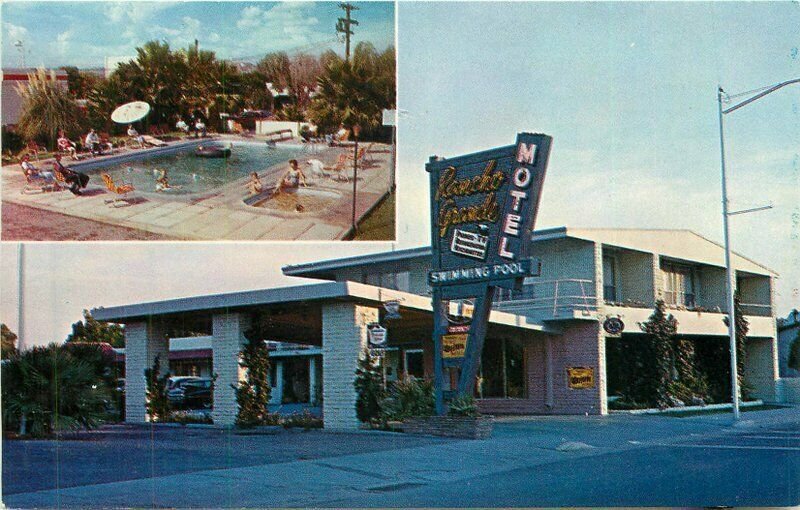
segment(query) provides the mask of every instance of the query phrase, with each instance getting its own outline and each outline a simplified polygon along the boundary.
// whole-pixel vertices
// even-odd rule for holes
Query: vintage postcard
[[[14,2],[2,4],[3,148],[0,262],[2,342],[2,503],[9,508],[521,508],[539,507],[800,508],[800,5],[796,2]]]

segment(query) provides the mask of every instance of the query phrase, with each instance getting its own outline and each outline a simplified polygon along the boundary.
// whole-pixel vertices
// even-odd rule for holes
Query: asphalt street
[[[3,500],[9,507],[233,507],[580,506],[792,506],[800,505],[800,407],[744,413],[742,421],[734,426],[728,414],[686,417],[612,415],[605,417],[534,417],[497,422],[493,438],[482,441],[446,440],[385,433],[282,432],[273,436],[237,436],[217,430],[181,429],[114,428],[86,441],[3,441]]]

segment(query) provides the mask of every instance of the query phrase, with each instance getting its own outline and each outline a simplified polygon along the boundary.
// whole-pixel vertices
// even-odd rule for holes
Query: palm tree
[[[353,58],[350,63],[328,54],[322,60],[328,63],[325,72],[318,80],[318,93],[314,98],[308,110],[308,117],[318,125],[323,132],[331,132],[340,124],[347,126],[360,125],[367,136],[380,127],[382,109],[393,108],[395,104],[394,52],[391,48],[379,55],[373,46],[367,43],[359,43],[354,52]]]
[[[102,383],[97,364],[89,359],[73,354],[68,348],[53,343],[44,347],[35,347],[13,356],[4,363],[2,371],[2,403],[3,427],[7,430],[17,429],[21,435],[46,436],[58,431],[97,427],[104,416],[107,400],[106,386]]]
[[[80,128],[81,113],[72,95],[66,90],[59,86],[53,70],[49,74],[43,69],[39,69],[34,73],[30,74],[26,85],[18,84],[18,92],[22,99],[22,113],[18,123],[18,131],[26,140],[45,140],[50,148],[54,148],[56,143],[58,130],[62,129],[68,132],[77,132]]]

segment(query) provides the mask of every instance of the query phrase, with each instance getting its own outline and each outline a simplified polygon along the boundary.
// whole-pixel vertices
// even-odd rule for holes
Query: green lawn
[[[376,240],[395,240],[395,193],[391,193],[359,224],[357,233],[353,240],[359,241]]]

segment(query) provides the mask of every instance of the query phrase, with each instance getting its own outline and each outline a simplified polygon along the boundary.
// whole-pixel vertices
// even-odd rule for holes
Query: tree
[[[236,420],[236,425],[243,428],[269,424],[273,421],[267,407],[271,396],[271,387],[269,379],[270,364],[267,346],[261,334],[254,328],[248,331],[245,336],[248,340],[240,354],[240,366],[246,370],[245,380],[239,382],[238,386],[234,386],[238,408]]]
[[[647,340],[651,345],[656,360],[655,371],[651,380],[653,392],[653,403],[661,409],[673,406],[673,371],[675,355],[674,350],[674,340],[677,330],[677,321],[671,314],[667,315],[664,300],[658,300],[653,313],[648,320],[640,325],[641,329],[647,336]]]
[[[1,359],[8,359],[17,353],[16,341],[18,337],[4,323],[0,325],[0,333],[2,336],[2,342],[0,346]]]
[[[47,436],[59,431],[97,427],[105,417],[108,394],[95,365],[90,361],[76,356],[65,347],[53,343],[44,347],[35,347],[18,354],[4,363],[1,373],[3,426],[7,430],[18,430],[20,435]]]
[[[265,55],[256,65],[256,70],[264,76],[267,82],[271,82],[275,88],[282,89],[290,87],[291,83],[291,74],[290,70],[291,64],[288,54],[285,52],[273,52]]]
[[[94,319],[88,310],[84,310],[83,313],[84,320],[72,324],[72,332],[67,337],[66,342],[108,343],[113,347],[121,348],[125,346],[124,328],[121,325],[111,323],[98,321]]]
[[[170,375],[168,371],[161,376],[161,365],[160,356],[157,355],[151,368],[145,369],[146,387],[146,409],[151,421],[165,421],[169,418],[170,410],[169,402],[167,398],[167,385]]]
[[[96,85],[100,78],[97,76],[92,74],[79,71],[77,67],[71,66],[65,66],[60,68],[67,73],[68,90],[76,99],[85,99],[89,93]]]
[[[739,386],[740,394],[742,400],[749,399],[753,389],[745,382],[744,373],[747,355],[747,335],[749,331],[749,322],[745,316],[738,296],[736,296],[734,301],[735,319],[735,330],[737,357],[737,378]]]
[[[800,371],[800,329],[797,334],[790,347],[788,361],[788,367],[796,370]]]
[[[359,359],[354,384],[357,393],[356,410],[358,419],[363,422],[370,422],[380,416],[381,410],[380,403],[385,397],[385,391],[383,387],[383,380],[381,366],[377,360],[371,356],[369,350],[365,349],[362,355]]]
[[[53,70],[49,75],[44,69],[40,69],[29,75],[27,85],[18,85],[18,93],[22,99],[22,112],[18,122],[18,132],[27,140],[45,141],[50,148],[55,148],[58,130],[62,129],[70,133],[79,131],[82,114],[72,95],[58,84]]]
[[[322,132],[332,132],[341,124],[348,126],[360,125],[366,138],[375,134],[381,127],[382,109],[395,108],[395,64],[394,49],[390,47],[385,52],[378,54],[373,46],[367,43],[359,43],[355,49],[352,61],[348,62],[328,54],[321,60],[328,63],[324,72],[318,80],[318,93],[311,102],[307,113],[310,120],[319,126]]]
[[[244,104],[244,107],[253,110],[270,110],[273,106],[273,98],[271,93],[265,85],[268,81],[265,75],[257,71],[239,74],[238,82],[238,88]]]
[[[690,402],[696,397],[706,400],[708,396],[708,382],[704,374],[699,371],[697,360],[697,355],[694,341],[686,338],[676,338],[674,344],[675,371],[677,375],[677,380],[673,381],[672,389],[672,393],[681,400],[685,402]]]

